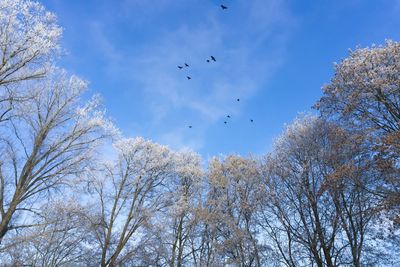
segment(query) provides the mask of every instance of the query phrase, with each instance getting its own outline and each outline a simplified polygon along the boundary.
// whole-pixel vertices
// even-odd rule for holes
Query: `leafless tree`
[[[260,197],[259,175],[256,161],[235,156],[229,156],[223,161],[216,159],[211,161],[209,169],[208,178],[210,186],[207,206],[210,208],[211,223],[209,227],[214,228],[217,232],[216,242],[213,245],[214,253],[219,253],[223,260],[223,264],[233,264],[239,266],[262,266],[262,254],[261,247],[257,238],[257,231],[256,214]]]
[[[83,106],[79,105],[80,96],[86,87],[86,83],[76,77],[68,77],[63,71],[56,71],[45,81],[30,84],[29,89],[32,95],[27,101],[14,103],[15,115],[0,128],[1,134],[0,149],[3,156],[0,162],[0,242],[8,231],[30,226],[28,222],[20,224],[25,216],[35,215],[37,206],[41,204],[41,197],[48,196],[51,191],[66,183],[69,177],[79,175],[90,162],[93,151],[97,144],[105,135],[104,128],[110,126],[105,120],[102,112],[97,109],[98,100],[94,99]],[[30,211],[30,215],[25,214]]]
[[[3,0],[0,4],[0,86],[15,83],[26,80],[42,77],[47,73],[48,67],[59,48],[58,43],[61,33],[61,29],[57,24],[55,15],[45,10],[43,6],[37,2],[28,0]]]
[[[315,105],[324,117],[332,119],[346,127],[357,130],[364,129],[364,134],[371,139],[371,146],[370,151],[373,156],[372,162],[376,164],[376,169],[381,171],[380,179],[382,183],[374,189],[376,193],[386,198],[386,204],[392,208],[398,208],[400,204],[400,171],[399,167],[400,147],[400,43],[388,40],[385,45],[368,48],[360,48],[351,52],[349,56],[336,65],[335,74],[330,83],[324,87],[324,95]]]
[[[165,223],[159,231],[164,232],[164,243],[169,251],[167,263],[171,266],[185,266],[189,263],[194,264],[199,260],[196,257],[196,227],[198,220],[195,214],[201,200],[202,186],[202,180],[203,174],[200,165],[200,156],[190,152],[180,152],[174,154],[175,174],[175,178],[172,182],[170,187],[171,197],[172,202],[164,215]]]
[[[171,151],[165,147],[140,138],[133,139],[122,139],[116,142],[115,146],[118,153],[118,159],[114,162],[105,164],[100,174],[96,174],[95,179],[91,183],[96,211],[90,215],[98,246],[101,252],[99,263],[102,266],[114,266],[128,260],[132,252],[136,250],[136,246],[141,242],[142,230],[149,222],[153,216],[167,205],[165,190],[165,185],[173,175],[173,163],[171,159]]]
[[[51,69],[51,66],[58,53],[59,49],[58,45],[62,30],[57,24],[55,15],[45,10],[43,6],[37,2],[26,0],[4,0],[0,2],[0,122],[8,119],[13,108],[13,103],[23,100],[27,97],[26,92],[20,86],[21,82],[44,77],[47,72]]]
[[[362,266],[362,261],[361,255],[364,248],[365,237],[374,214],[373,210],[379,200],[373,198],[372,194],[365,190],[364,184],[372,181],[368,161],[368,152],[364,159],[363,150],[363,138],[359,136],[354,136],[335,125],[311,116],[306,116],[295,121],[278,141],[271,156],[267,159],[266,192],[269,196],[266,200],[261,223],[263,228],[281,255],[281,262],[287,266],[302,266],[306,265],[327,266],[334,266],[350,264],[354,266]]]
[[[80,204],[73,200],[66,201],[64,199],[50,202],[41,207],[41,216],[36,226],[24,229],[10,241],[9,247],[3,255],[7,255],[8,263],[16,265],[22,264],[32,266],[85,266],[93,262],[91,258],[92,254],[90,247],[93,240],[88,229],[87,221],[84,215],[86,211]],[[6,260],[1,262],[5,264]]]

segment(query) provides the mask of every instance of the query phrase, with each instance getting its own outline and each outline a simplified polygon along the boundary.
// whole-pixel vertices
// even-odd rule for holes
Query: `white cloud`
[[[108,58],[110,72],[121,75],[123,79],[131,80],[138,84],[146,97],[143,101],[147,101],[152,126],[156,128],[169,116],[179,116],[177,124],[162,128],[168,130],[156,133],[156,137],[172,147],[189,146],[199,148],[204,144],[204,134],[210,126],[227,114],[240,114],[246,101],[255,96],[259,90],[265,89],[269,79],[284,61],[286,44],[294,27],[294,19],[284,0],[274,0],[270,1],[256,0],[252,1],[240,0],[230,7],[226,13],[217,8],[207,10],[201,9],[203,20],[180,25],[172,30],[160,31],[143,46],[133,44],[134,50],[120,50],[115,47],[119,45],[105,35],[98,23],[93,24],[94,36],[99,47]],[[160,16],[165,8],[171,8],[167,1],[152,3],[141,1],[125,1],[126,8],[136,8],[142,10],[151,9],[146,12],[147,20],[152,16]],[[198,124],[197,127],[202,129],[201,133],[189,139],[187,131],[182,131],[182,121],[189,121],[191,115]],[[217,59],[217,63],[206,63],[206,59],[213,54]],[[182,65],[185,61],[192,66],[181,70],[176,65]],[[179,1],[179,5],[191,6],[186,1]],[[200,0],[192,4],[195,8],[201,5]],[[189,82],[186,78],[187,74],[193,78]],[[236,98],[242,99],[241,103],[235,103]]]

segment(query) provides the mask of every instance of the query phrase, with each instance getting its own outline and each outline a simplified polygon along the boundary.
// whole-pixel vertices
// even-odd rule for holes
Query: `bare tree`
[[[164,241],[170,253],[168,257],[169,266],[177,266],[181,267],[189,264],[196,264],[198,260],[196,257],[196,240],[195,232],[198,221],[196,217],[196,210],[201,200],[202,189],[201,184],[203,175],[200,165],[200,156],[190,152],[180,152],[174,154],[175,172],[175,178],[169,189],[171,193],[170,199],[173,201],[165,214],[166,222],[160,231],[166,233]]]
[[[136,264],[143,265],[170,266],[184,266],[193,265],[198,266],[200,259],[198,253],[198,229],[199,219],[196,212],[200,204],[204,189],[203,174],[200,158],[196,153],[189,151],[178,151],[171,154],[172,174],[166,185],[166,207],[162,210],[153,216],[144,229],[145,236],[142,240],[145,245],[135,254]]]
[[[87,230],[89,227],[84,215],[87,211],[74,200],[59,200],[61,199],[45,204],[41,209],[41,217],[39,218],[37,226],[28,228],[15,235],[10,244],[5,244],[9,247],[3,255],[8,255],[8,263],[15,265],[44,266],[87,266],[87,263],[91,263],[91,249],[92,237]],[[1,261],[4,265],[7,261]]]
[[[0,4],[0,86],[11,84],[22,81],[42,77],[47,73],[50,64],[55,52],[59,49],[58,44],[59,38],[61,34],[61,28],[57,25],[55,15],[45,10],[43,6],[37,2],[29,0],[2,0]]]
[[[364,158],[363,139],[359,136],[354,136],[335,125],[313,117],[305,117],[295,121],[278,141],[272,155],[267,159],[266,192],[269,196],[264,203],[262,226],[281,255],[281,262],[287,266],[302,266],[306,265],[327,266],[337,266],[343,264],[351,264],[355,266],[361,266],[365,238],[370,222],[374,215],[373,209],[377,202],[368,191],[364,190],[364,184],[373,181],[368,163],[368,153]]]
[[[217,159],[212,160],[210,164],[208,177],[210,186],[208,200],[212,221],[211,227],[217,229],[217,235],[216,242],[213,246],[214,253],[219,253],[223,260],[223,264],[233,264],[239,266],[262,266],[262,254],[261,247],[257,238],[257,231],[256,214],[260,197],[259,175],[256,161],[235,156],[229,156],[222,162]]]
[[[368,48],[360,48],[351,52],[349,56],[336,65],[335,74],[330,83],[324,87],[324,94],[315,107],[321,111],[322,115],[336,121],[341,124],[356,130],[363,129],[365,135],[372,139],[370,151],[374,157],[373,161],[376,165],[376,169],[381,171],[381,185],[372,189],[387,199],[386,203],[393,208],[399,206],[400,200],[400,172],[399,168],[400,148],[400,49],[400,43],[388,40],[384,46]]]
[[[61,28],[57,25],[55,15],[45,10],[43,6],[37,2],[29,0],[4,0],[0,2],[0,122],[6,120],[11,116],[11,112],[13,108],[13,103],[25,100],[28,96],[26,90],[21,86],[21,82],[29,80],[41,78],[49,71],[59,49],[58,43],[61,35]]]
[[[118,154],[116,162],[105,164],[101,172],[91,184],[95,202],[96,212],[90,218],[101,254],[99,262],[101,266],[114,266],[128,260],[133,252],[137,250],[136,245],[141,242],[142,228],[152,220],[150,219],[167,206],[165,185],[173,175],[173,163],[171,159],[171,151],[165,147],[140,138],[133,139],[121,139],[114,144]]]
[[[29,226],[29,223],[20,224],[22,218],[36,214],[35,210],[41,203],[40,199],[54,189],[67,182],[69,177],[79,175],[89,163],[96,144],[104,137],[104,127],[112,126],[103,118],[103,113],[97,109],[98,100],[94,99],[83,106],[79,105],[80,96],[86,87],[86,83],[76,77],[68,77],[63,71],[55,71],[47,80],[29,85],[31,96],[27,101],[15,103],[15,116],[0,127],[1,135],[0,149],[3,156],[0,162],[0,242],[8,231]],[[31,215],[23,215],[30,211]]]

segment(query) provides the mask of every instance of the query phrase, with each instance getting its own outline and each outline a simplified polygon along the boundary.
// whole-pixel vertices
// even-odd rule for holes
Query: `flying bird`
[[[224,121],[224,124],[227,124],[227,121]]]
[[[206,60],[208,64],[210,61],[209,59]]]
[[[238,103],[240,100],[238,97],[237,99]]]
[[[216,62],[216,60],[214,56],[209,57],[212,59],[210,60],[214,60],[212,61]]]
[[[187,78],[188,80],[193,79],[189,76],[187,76]]]
[[[180,69],[182,69],[184,67],[182,66],[176,66]]]
[[[185,67],[189,67],[190,66],[186,63],[185,62]]]
[[[250,122],[253,122],[253,119],[250,119]]]
[[[222,10],[224,10],[228,9],[228,7],[224,5],[221,4],[220,7],[221,5]]]
[[[190,126],[189,124],[188,128],[192,128],[191,124]]]
[[[231,116],[229,115],[225,116],[228,118],[231,118]]]

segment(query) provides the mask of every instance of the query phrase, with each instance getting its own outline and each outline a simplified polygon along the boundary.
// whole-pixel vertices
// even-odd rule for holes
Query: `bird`
[[[238,103],[240,100],[238,97],[237,99]]]
[[[187,127],[191,129],[193,127],[190,125]]]
[[[210,61],[209,59],[206,60],[208,64]]]
[[[224,124],[227,124],[227,121],[224,121]]]
[[[192,78],[189,76],[187,76],[187,79],[190,80]]]
[[[250,119],[250,122],[253,122],[253,119]]]
[[[228,118],[231,118],[231,116],[229,115],[225,116]]]
[[[184,67],[182,66],[176,66],[180,69],[182,69]]]
[[[228,7],[224,5],[221,4],[220,7],[221,5],[222,10],[224,10],[228,9]]]
[[[214,60],[212,61],[216,62],[216,60],[214,56],[209,57],[212,59],[210,60]]]
[[[185,62],[185,67],[189,67],[190,66],[186,63]]]

